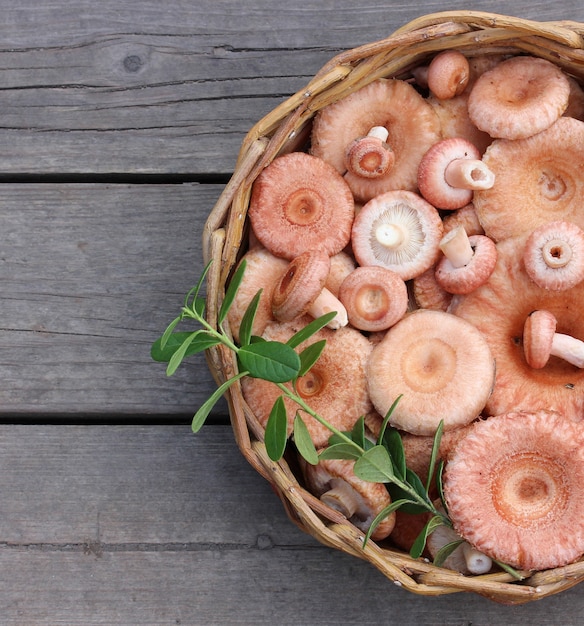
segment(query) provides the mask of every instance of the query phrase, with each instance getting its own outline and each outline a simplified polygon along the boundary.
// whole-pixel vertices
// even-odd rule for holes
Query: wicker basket
[[[330,60],[305,87],[273,110],[253,127],[244,140],[233,176],[209,216],[204,229],[203,246],[205,261],[213,259],[207,285],[207,318],[215,326],[225,286],[232,270],[245,249],[248,202],[252,184],[259,173],[277,156],[304,147],[309,136],[311,120],[317,111],[380,77],[408,77],[411,69],[443,49],[459,49],[469,56],[484,53],[520,54],[525,53],[550,60],[582,82],[584,78],[584,24],[566,21],[542,23],[488,13],[465,11],[440,13],[424,16],[399,29],[388,38],[347,51]],[[238,447],[250,464],[270,482],[280,497],[290,518],[303,530],[325,544],[370,562],[395,584],[421,595],[438,595],[462,591],[472,591],[504,604],[519,604],[551,595],[571,587],[584,578],[584,561],[552,570],[528,574],[520,583],[504,572],[474,576],[464,576],[422,560],[414,560],[405,553],[370,542],[363,548],[363,535],[342,516],[323,504],[303,488],[289,464],[284,461],[274,463],[268,458],[263,442],[263,430],[243,398],[238,384],[231,386],[228,397],[231,420]],[[232,353],[218,346],[207,352],[208,364],[215,379],[219,385],[235,373],[237,366]]]

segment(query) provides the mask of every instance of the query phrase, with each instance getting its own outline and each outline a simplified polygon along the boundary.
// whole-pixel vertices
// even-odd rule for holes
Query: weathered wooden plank
[[[531,624],[535,626],[580,625],[584,596],[580,587],[522,607],[504,607],[475,595],[463,594],[432,598],[414,595],[395,586],[369,564],[321,545],[290,522],[266,481],[251,469],[236,448],[229,427],[207,426],[195,437],[183,426],[52,426],[0,425],[0,488],[3,498],[0,532],[0,602],[3,625],[106,624],[110,626],[136,624],[222,626],[228,624],[355,624],[454,625]]]
[[[338,51],[383,38],[418,15],[446,9],[439,0],[429,0],[424,6],[375,0],[356,10],[353,1],[287,3],[257,0],[250,4],[211,0],[201,0],[195,5],[174,0],[119,3],[113,0],[97,3],[82,0],[76,4],[74,14],[58,4],[26,1],[3,8],[3,48],[0,52],[0,82],[2,89],[0,112],[0,143],[11,148],[0,153],[0,174],[151,173],[194,175],[231,172],[244,134],[255,122],[291,94],[302,88],[313,74]],[[568,19],[584,21],[584,6],[577,0],[566,0],[560,3],[484,0],[473,4],[473,9],[516,15],[539,20]]]
[[[149,352],[152,342],[179,312],[185,292],[194,284],[202,271],[201,238],[204,221],[223,187],[215,185],[0,185],[0,231],[3,235],[0,256],[0,416],[43,415],[43,419],[53,416],[138,415],[191,415],[214,387],[203,356],[193,357],[185,368],[168,380],[161,364],[151,362]],[[217,410],[225,411],[222,403]]]

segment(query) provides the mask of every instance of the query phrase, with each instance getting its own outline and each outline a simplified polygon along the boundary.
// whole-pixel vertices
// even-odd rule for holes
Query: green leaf
[[[262,290],[259,290],[250,302],[241,320],[239,331],[239,338],[241,346],[251,344],[253,324],[256,316],[260,301]]]
[[[274,461],[278,461],[283,455],[288,437],[288,426],[287,415],[283,397],[279,396],[276,400],[271,411],[266,425],[264,438],[267,454]]]
[[[436,484],[439,498],[443,505],[445,510],[447,509],[444,496],[443,487],[443,472],[445,464],[444,465],[444,460],[440,460],[438,464],[436,475]]]
[[[382,445],[377,445],[368,450],[355,462],[354,471],[355,475],[364,480],[371,482],[387,483],[393,481],[395,476],[392,462],[386,449]]]
[[[511,566],[508,565],[497,560],[493,559],[494,564],[495,563],[502,569],[509,574],[514,578],[519,581],[524,580],[526,576]]]
[[[225,296],[221,305],[218,316],[218,324],[220,325],[224,321],[233,302],[243,279],[246,266],[246,260],[243,259],[235,271],[230,281],[226,291]]]
[[[464,539],[459,539],[446,544],[439,549],[436,553],[433,559],[433,564],[439,567],[441,567],[449,556],[463,543],[464,543]]]
[[[273,341],[265,341],[240,347],[237,354],[240,365],[240,369],[248,371],[250,376],[277,383],[290,381],[297,377],[301,365],[299,355],[288,345]]]
[[[424,485],[418,475],[414,471],[407,467],[406,472],[406,482],[411,485],[419,497],[423,500],[429,504],[431,504],[431,501]]]
[[[402,438],[398,430],[392,427],[385,431],[383,438],[382,443],[387,450],[392,460],[395,474],[402,480],[404,480],[406,475],[406,461],[404,448]]]
[[[166,376],[172,376],[181,363],[195,338],[202,331],[195,331],[190,333],[186,333],[186,336],[170,358],[166,370]]]
[[[155,343],[157,343],[160,350],[164,350],[169,339],[169,338],[178,324],[183,320],[182,316],[179,316],[172,320],[165,330],[162,335]]]
[[[333,459],[358,460],[362,455],[362,453],[357,446],[344,442],[330,445],[320,452],[319,457],[321,459]]]
[[[319,358],[326,344],[326,340],[321,340],[310,345],[299,354],[301,364],[298,376],[303,376],[309,371]]]
[[[428,493],[430,489],[433,479],[437,461],[439,453],[439,449],[444,425],[443,420],[441,420],[434,436],[433,443],[426,484],[426,492]]]
[[[383,440],[385,433],[387,427],[390,419],[395,409],[403,394],[400,394],[394,401],[388,410],[383,420],[378,439],[378,443],[381,444]]]
[[[401,508],[405,503],[411,503],[411,500],[396,500],[398,501],[393,501],[379,513],[377,515],[372,522],[365,536],[364,543],[364,547],[370,538],[374,531],[381,522],[389,515],[395,511]]]
[[[298,413],[297,413],[295,417],[293,429],[294,433],[294,441],[299,453],[306,461],[312,465],[318,464],[319,458],[312,439],[304,421]]]
[[[188,309],[191,307],[189,303],[191,299],[196,299],[199,295],[200,291],[208,273],[212,262],[211,259],[206,265],[196,285],[189,290],[186,295],[184,299],[184,307]]]
[[[182,346],[186,339],[192,336],[193,332],[174,332],[167,338],[166,345],[162,348],[162,337],[154,342],[151,348],[151,358],[156,361],[168,363],[177,350]],[[220,340],[207,332],[203,330],[195,331],[196,335],[190,342],[184,354],[183,358],[193,355],[220,343]]]
[[[192,309],[194,313],[194,317],[199,319],[204,317],[206,302],[203,297],[198,296],[194,300],[193,307]]]
[[[359,446],[364,449],[367,447],[367,439],[365,433],[365,427],[364,416],[361,416],[355,423],[352,429],[350,434],[352,441],[356,443]]]
[[[415,559],[419,558],[422,554],[426,545],[427,537],[439,526],[443,525],[443,518],[439,516],[433,516],[426,524],[414,542],[410,550],[410,556]]]
[[[215,390],[215,391],[199,409],[193,418],[191,428],[194,433],[198,432],[203,425],[211,410],[232,384],[247,374],[247,372],[240,372],[240,373],[227,380]]]
[[[293,348],[297,347],[304,341],[311,337],[332,320],[336,316],[336,312],[333,311],[315,319],[302,329],[294,334],[287,342],[288,345]]]

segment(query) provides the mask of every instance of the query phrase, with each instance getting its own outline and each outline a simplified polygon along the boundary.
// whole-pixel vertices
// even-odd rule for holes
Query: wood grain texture
[[[249,3],[209,0],[186,2],[127,1],[77,2],[72,11],[56,3],[24,2],[2,8],[6,35],[0,55],[0,83],[2,87],[0,114],[0,144],[11,148],[0,153],[0,174],[97,174],[120,173],[201,175],[231,172],[242,139],[253,124],[291,94],[301,89],[321,66],[340,51],[388,36],[396,29],[422,13],[468,8],[467,2],[430,0],[422,5],[374,0],[359,8],[345,0],[284,3],[260,0]],[[474,2],[472,8],[542,20],[561,19],[584,20],[584,8],[578,0],[567,0],[558,3],[485,0]]]
[[[0,231],[3,235],[0,257],[0,347],[0,415],[86,416],[127,415],[192,415],[215,386],[202,355],[194,357],[170,379],[164,375],[164,366],[150,360],[150,345],[179,312],[185,293],[195,284],[203,268],[200,244],[204,220],[222,187],[192,184],[174,185],[16,185],[0,184]],[[216,410],[226,411],[222,402]]]
[[[10,426],[0,426],[0,490],[4,497],[0,533],[0,600],[2,625],[182,625],[275,624],[348,625],[352,624],[455,625],[531,624],[554,626],[560,623],[570,626],[580,624],[584,595],[577,589],[521,607],[506,607],[469,593],[435,598],[417,596],[396,587],[369,564],[323,546],[299,530],[287,517],[266,481],[256,474],[237,451],[229,427],[206,427],[195,437],[183,426]]]

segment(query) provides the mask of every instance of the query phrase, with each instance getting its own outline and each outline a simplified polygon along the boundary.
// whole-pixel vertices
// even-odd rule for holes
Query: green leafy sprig
[[[348,459],[354,461],[354,474],[362,480],[386,484],[393,500],[373,521],[364,539],[366,543],[378,524],[391,513],[400,508],[409,512],[430,514],[429,520],[411,549],[410,555],[416,559],[422,554],[429,534],[440,524],[451,525],[449,517],[435,506],[429,493],[436,474],[439,493],[441,493],[441,466],[437,464],[442,427],[441,423],[434,440],[428,476],[423,480],[407,467],[401,436],[389,423],[391,415],[398,402],[398,397],[385,415],[378,438],[374,442],[366,436],[364,417],[360,418],[350,432],[342,432],[313,410],[296,391],[296,381],[310,371],[325,347],[325,340],[314,341],[298,353],[295,349],[311,338],[335,316],[334,312],[315,319],[285,342],[269,341],[252,334],[253,323],[259,306],[261,291],[256,294],[245,311],[239,328],[239,345],[233,342],[223,325],[243,279],[246,263],[244,259],[237,268],[229,284],[219,311],[217,330],[205,318],[205,300],[200,293],[211,264],[206,266],[198,282],[187,294],[178,316],[172,320],[160,338],[152,344],[151,355],[154,360],[168,363],[166,373],[170,377],[187,357],[222,343],[236,355],[239,372],[224,382],[197,411],[192,420],[192,432],[199,431],[215,405],[232,384],[243,377],[248,376],[273,382],[282,392],[275,402],[266,425],[264,440],[268,456],[275,461],[282,459],[288,440],[288,420],[284,397],[292,400],[298,408],[293,423],[294,443],[299,453],[308,463],[317,464],[320,459]],[[302,416],[302,412],[311,416],[330,431],[329,445],[318,454]],[[191,331],[180,331],[176,328],[184,321],[194,321],[201,327]]]

